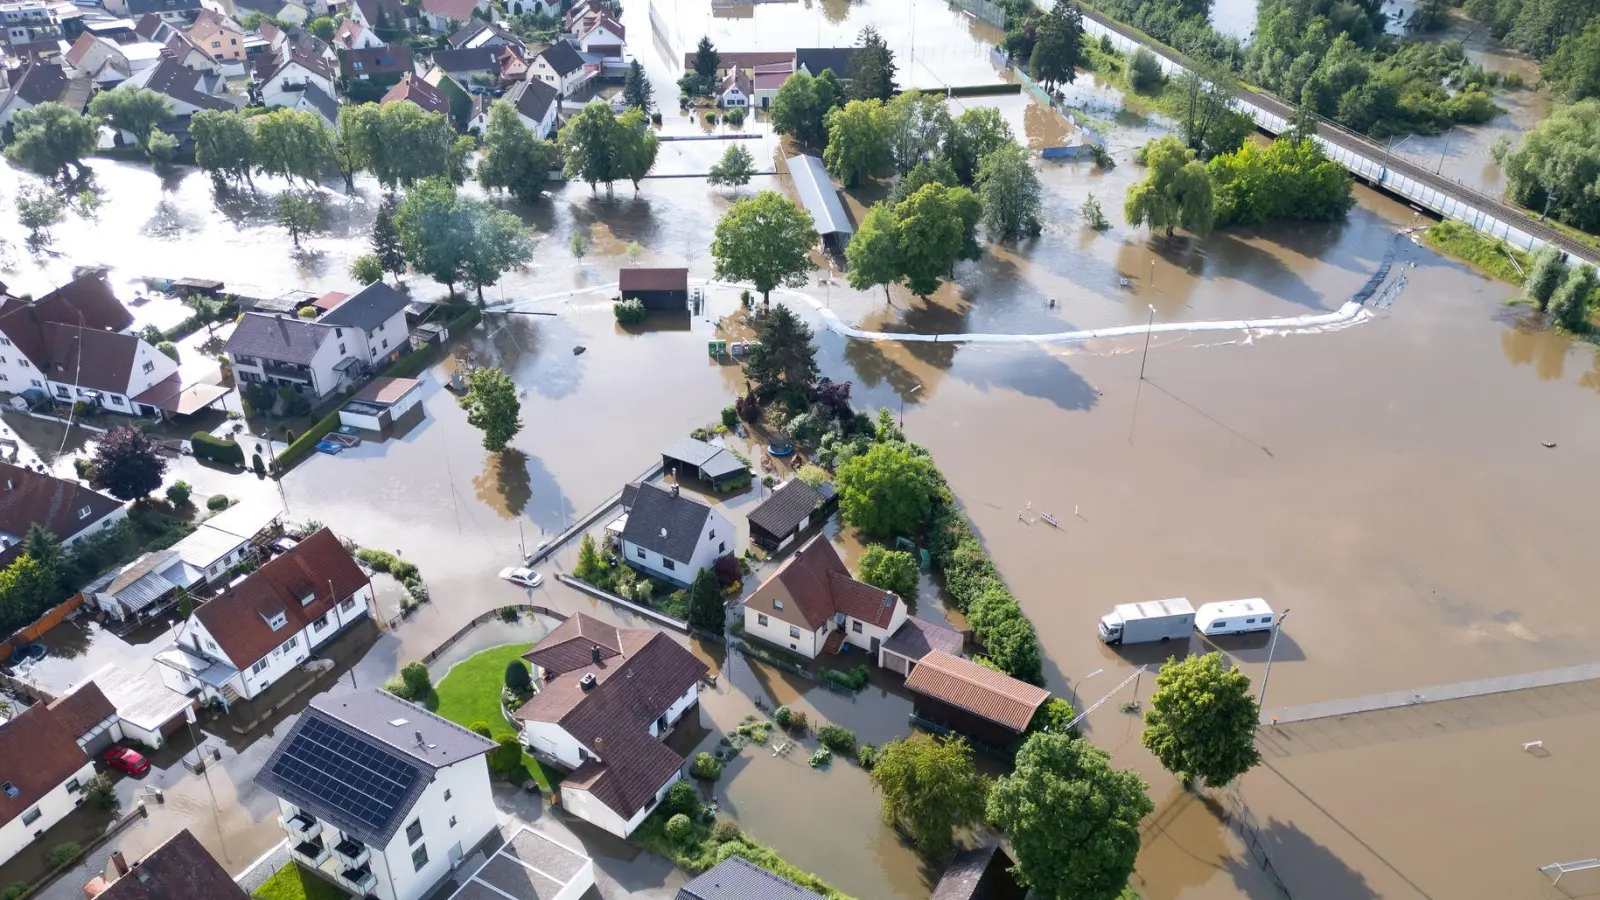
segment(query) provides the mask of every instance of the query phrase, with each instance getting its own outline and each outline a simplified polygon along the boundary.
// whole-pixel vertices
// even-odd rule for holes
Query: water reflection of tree
[[[529,457],[524,452],[513,447],[509,447],[497,454],[491,453],[486,455],[483,473],[472,478],[477,498],[503,519],[512,519],[521,515],[532,497],[531,479],[528,468]]]

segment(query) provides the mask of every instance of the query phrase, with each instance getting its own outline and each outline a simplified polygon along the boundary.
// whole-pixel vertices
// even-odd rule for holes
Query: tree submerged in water
[[[1086,224],[1095,231],[1102,232],[1109,228],[1110,224],[1106,218],[1098,201],[1091,192],[1087,196],[1080,210]]]

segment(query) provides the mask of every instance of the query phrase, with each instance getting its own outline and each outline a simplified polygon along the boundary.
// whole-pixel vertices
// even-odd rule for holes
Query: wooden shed
[[[619,289],[622,300],[638,299],[649,311],[681,312],[686,310],[688,305],[688,270],[684,268],[651,268],[631,267],[621,269],[619,273]]]
[[[964,734],[989,747],[1004,750],[1015,745],[1030,723],[1035,712],[1050,696],[1048,691],[987,668],[973,661],[934,649],[920,660],[904,684],[912,694],[915,716],[934,725]]]

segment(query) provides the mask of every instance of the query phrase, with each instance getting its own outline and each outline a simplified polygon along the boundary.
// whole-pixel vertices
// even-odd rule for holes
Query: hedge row
[[[206,432],[195,432],[190,439],[192,452],[197,459],[209,460],[222,464],[243,465],[245,458],[244,451],[236,441],[218,438]]]
[[[1032,684],[1043,685],[1042,654],[1034,626],[1024,615],[959,508],[951,501],[946,501],[935,510],[929,532],[929,549],[935,566],[943,577],[947,597],[965,614],[988,661],[1001,671]]]
[[[336,409],[312,426],[289,445],[287,449],[277,455],[277,472],[280,476],[288,471],[315,451],[316,444],[332,431],[337,430],[340,424],[338,410]]]

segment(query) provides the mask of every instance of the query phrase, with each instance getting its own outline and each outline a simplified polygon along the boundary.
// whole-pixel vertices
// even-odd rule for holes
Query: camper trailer
[[[1195,628],[1207,636],[1238,634],[1270,630],[1275,620],[1275,614],[1268,604],[1261,598],[1205,603],[1195,613]]]

